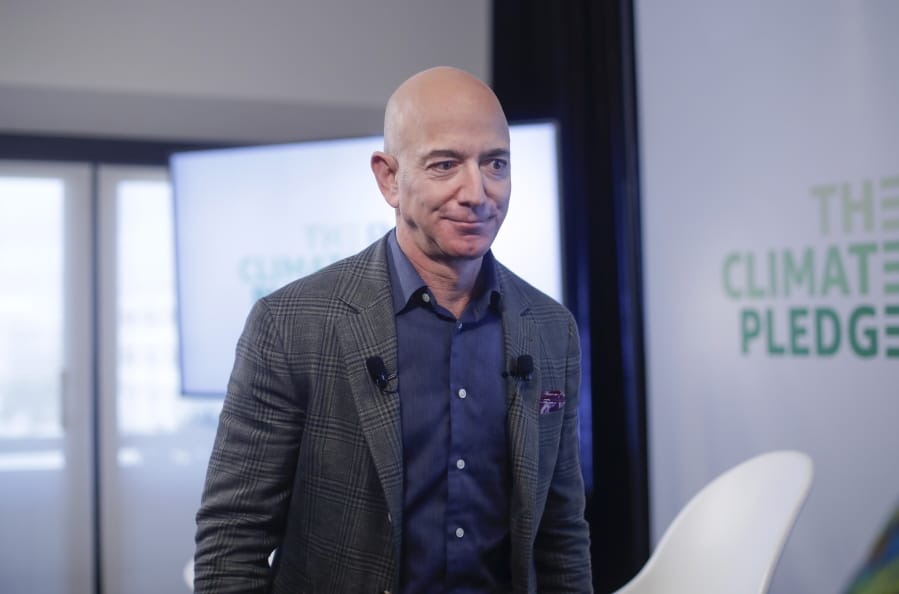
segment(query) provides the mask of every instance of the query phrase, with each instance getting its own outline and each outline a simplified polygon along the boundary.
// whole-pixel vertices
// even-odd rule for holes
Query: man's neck
[[[475,259],[435,260],[428,257],[418,250],[405,249],[400,241],[400,247],[412,265],[432,292],[440,305],[448,310],[458,319],[477,291],[477,284],[480,273],[483,257]]]

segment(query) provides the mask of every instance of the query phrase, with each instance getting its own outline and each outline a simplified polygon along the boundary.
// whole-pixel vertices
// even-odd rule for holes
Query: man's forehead
[[[424,160],[435,157],[468,158],[473,157],[483,158],[508,156],[510,149],[508,128],[504,119],[490,118],[450,118],[442,120],[421,121],[415,122],[407,121],[399,135],[401,139],[398,143],[401,152],[406,152],[417,160]]]
[[[510,151],[507,145],[499,145],[491,148],[479,147],[465,147],[453,148],[449,147],[439,148],[430,148],[426,146],[422,146],[418,152],[418,158],[423,161],[432,159],[445,158],[463,159],[472,157],[485,158],[509,158]]]

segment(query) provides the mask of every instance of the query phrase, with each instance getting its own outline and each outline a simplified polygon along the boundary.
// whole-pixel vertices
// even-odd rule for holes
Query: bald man
[[[195,590],[199,592],[431,593],[450,592],[592,592],[588,528],[584,518],[584,492],[578,455],[577,416],[580,357],[577,329],[569,312],[495,261],[489,249],[508,211],[511,190],[509,129],[498,99],[485,84],[464,71],[440,66],[414,75],[393,92],[385,111],[384,150],[373,153],[370,165],[384,199],[396,212],[396,228],[360,253],[292,283],[255,303],[240,339],[198,513]]]

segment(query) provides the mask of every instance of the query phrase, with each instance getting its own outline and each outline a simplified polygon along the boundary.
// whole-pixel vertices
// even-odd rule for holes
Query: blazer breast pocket
[[[563,423],[565,406],[565,393],[559,390],[543,390],[538,400],[538,416],[540,439],[541,455],[548,452],[553,452],[557,449]]]
[[[557,459],[559,446],[564,422],[564,395],[556,391],[545,392],[541,393],[538,403],[539,449],[539,475],[541,479],[551,477]]]
[[[538,403],[538,410],[540,417],[564,411],[566,398],[564,392],[560,390],[545,390],[541,392]]]

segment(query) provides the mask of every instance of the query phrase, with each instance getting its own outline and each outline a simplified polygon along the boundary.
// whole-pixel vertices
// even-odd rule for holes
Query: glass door
[[[103,582],[105,591],[144,594],[190,592],[192,583],[195,519],[222,400],[182,397],[180,389],[176,311],[174,228],[171,189],[165,168],[102,166],[99,171],[101,279],[101,410],[102,470]]]
[[[91,235],[90,170],[88,165],[46,164],[0,161],[0,591],[23,593],[86,593],[95,591],[92,434],[94,405],[91,366],[93,361]]]

